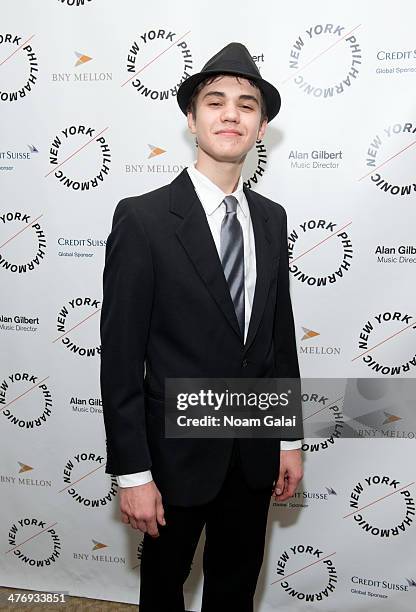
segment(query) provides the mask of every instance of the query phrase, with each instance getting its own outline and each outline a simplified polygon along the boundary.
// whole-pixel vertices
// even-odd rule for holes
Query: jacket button
[[[247,367],[248,363],[246,359],[245,358],[242,362],[241,367],[243,368]]]

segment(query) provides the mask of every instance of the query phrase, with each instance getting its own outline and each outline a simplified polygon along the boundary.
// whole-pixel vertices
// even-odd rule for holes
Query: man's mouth
[[[215,133],[218,135],[227,135],[236,136],[240,136],[241,134],[239,131],[230,129],[231,130],[221,130]]]

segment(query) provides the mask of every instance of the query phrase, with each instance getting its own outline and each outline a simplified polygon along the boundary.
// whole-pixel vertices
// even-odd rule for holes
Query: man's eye
[[[252,107],[248,105],[243,105],[241,106],[245,109],[252,110]]]
[[[221,104],[218,102],[212,102],[211,101],[210,106],[218,106]]]

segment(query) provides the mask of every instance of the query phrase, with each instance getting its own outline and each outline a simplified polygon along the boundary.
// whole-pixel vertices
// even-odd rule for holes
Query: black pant
[[[165,506],[166,527],[159,527],[160,538],[152,538],[145,533],[143,545],[141,563],[140,612],[184,612],[183,584],[188,576],[195,551],[204,525],[206,529],[206,537],[203,559],[204,580],[202,602],[202,612],[252,612],[254,594],[263,559],[266,526],[272,488],[253,490],[247,486],[242,473],[237,440],[235,440],[229,468],[224,482],[218,495],[208,503],[194,507]]]

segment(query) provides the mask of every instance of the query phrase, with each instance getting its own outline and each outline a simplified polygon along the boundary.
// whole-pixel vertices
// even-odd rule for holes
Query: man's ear
[[[196,129],[195,120],[193,115],[191,111],[188,111],[187,113],[187,117],[188,127],[192,134],[194,134],[196,133]]]
[[[268,122],[267,118],[265,119],[264,119],[260,125],[259,129],[258,134],[257,140],[262,140],[266,131],[266,129]]]

